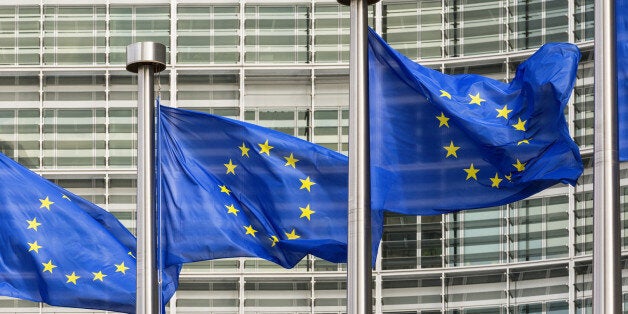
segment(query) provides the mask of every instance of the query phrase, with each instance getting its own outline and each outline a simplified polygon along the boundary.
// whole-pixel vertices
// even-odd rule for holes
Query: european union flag
[[[347,257],[348,169],[348,157],[317,145],[267,128],[208,114],[161,106],[158,150],[162,176],[160,208],[164,227],[164,248],[166,265],[202,260],[232,257],[260,257],[289,269],[309,253],[332,262],[345,262]],[[381,236],[381,215],[374,215],[373,249],[375,253]]]
[[[93,204],[68,192],[27,169],[4,155],[0,154],[0,295],[46,303],[50,305],[127,312],[135,312],[136,268],[135,253],[136,239],[114,216]],[[163,298],[168,301],[177,287],[178,265],[169,268],[164,278]]]
[[[514,79],[508,84],[477,75],[446,75],[419,65],[391,48],[371,29],[369,35],[369,70],[371,146],[372,207],[408,214],[439,214],[458,210],[500,205],[523,199],[560,182],[574,185],[583,168],[578,148],[569,135],[564,115],[564,110],[573,89],[580,53],[576,46],[569,44],[546,44],[519,66]]]

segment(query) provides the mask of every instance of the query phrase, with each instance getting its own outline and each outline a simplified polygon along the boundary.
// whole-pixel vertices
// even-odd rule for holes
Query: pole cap
[[[351,2],[352,1],[358,1],[360,0],[337,0],[337,2],[343,5],[349,6]],[[367,0],[367,4],[370,5],[372,5],[380,1],[381,0]]]
[[[137,42],[126,46],[127,59],[126,68],[129,72],[137,73],[140,66],[145,65],[154,65],[155,73],[163,71],[166,67],[166,48],[164,44],[153,42]]]

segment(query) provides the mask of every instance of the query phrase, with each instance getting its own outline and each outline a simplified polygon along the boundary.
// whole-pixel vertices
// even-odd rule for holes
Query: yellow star
[[[230,191],[231,192],[226,186],[227,185],[219,185],[219,186],[221,190],[220,192],[225,193],[228,195],[230,195]]]
[[[272,236],[268,239],[270,239],[272,243],[271,246],[271,247],[275,247],[273,246],[277,245],[275,244],[279,242],[279,238],[278,240],[277,236]]]
[[[127,267],[126,267],[123,261],[119,264],[114,264],[116,268],[116,272],[120,272],[124,274],[125,274],[126,270],[131,269]]]
[[[311,214],[313,214],[316,212],[310,209],[310,204],[307,204],[305,208],[299,207],[302,213],[300,217],[298,218],[302,218],[306,217],[309,221],[311,218]]]
[[[297,235],[295,229],[291,229],[293,230],[289,233],[285,232],[285,235],[288,237],[288,241],[289,240],[299,239],[300,237],[301,236]]]
[[[42,203],[41,204],[39,208],[47,208],[45,209],[50,210],[50,205],[54,204],[55,203],[50,201],[48,196],[44,199],[40,199],[38,200]]]
[[[286,159],[287,162],[286,162],[285,166],[293,166],[291,167],[296,168],[296,162],[300,161],[299,160],[299,159],[294,158],[293,153],[291,153],[290,156],[286,157],[283,158]]]
[[[526,163],[521,163],[517,158],[517,160],[516,164],[511,164],[520,172],[525,170],[525,167]]]
[[[498,113],[497,118],[502,117],[506,119],[508,119],[508,114],[513,111],[507,108],[507,105],[506,105],[501,109],[496,109],[496,110]]]
[[[311,181],[309,176],[305,179],[298,179],[300,180],[302,184],[300,188],[300,189],[304,189],[304,188],[308,190],[308,192],[311,192],[310,187],[311,189],[311,186],[316,184],[315,182]]]
[[[136,258],[133,254],[133,253],[129,251],[127,254],[133,258],[136,259]]]
[[[76,285],[77,284],[76,280],[82,277],[76,275],[75,272],[71,272],[73,273],[69,275],[66,275],[67,279],[66,283],[72,283]]]
[[[42,248],[42,246],[39,246],[36,240],[32,243],[28,242],[29,248],[28,252],[33,251],[35,251],[37,253],[40,248]]]
[[[533,138],[528,138],[530,139],[524,139],[518,142],[517,145],[525,144],[529,144],[529,141]]]
[[[519,117],[518,119],[518,123],[514,124],[513,126],[516,130],[525,131],[526,131],[525,126],[527,120],[522,121]]]
[[[230,206],[225,205],[225,206],[228,210],[228,214],[230,213],[236,215],[237,217],[237,213],[240,211],[236,209],[233,204],[229,205]]]
[[[500,178],[499,177],[497,172],[495,175],[495,177],[491,178],[490,179],[492,183],[492,185],[491,187],[499,188],[499,184],[504,180]]]
[[[451,96],[449,92],[448,94],[448,92],[444,90],[440,90],[441,94],[440,97],[445,97],[451,100]]]
[[[484,99],[480,98],[480,94],[479,92],[475,95],[473,95],[469,94],[469,97],[471,97],[471,102],[470,100],[469,104],[476,104],[480,106],[481,106],[481,102],[485,101]]]
[[[27,230],[28,229],[34,229],[36,232],[38,229],[38,227],[42,224],[38,222],[37,223],[36,217],[32,219],[34,220],[27,220],[28,224]]]
[[[512,177],[512,173],[508,174],[510,175],[504,175],[505,178],[509,181],[511,181]]]
[[[105,277],[108,275],[103,274],[102,271],[100,271],[97,273],[92,272],[92,273],[94,276],[93,281],[100,280],[102,283],[104,278]]]
[[[266,153],[269,157],[270,155],[270,150],[275,147],[269,145],[268,142],[268,140],[266,140],[265,143],[261,144],[257,144],[259,145],[261,150],[260,149],[260,154]]]
[[[43,272],[50,271],[48,272],[52,273],[53,269],[57,267],[56,265],[53,265],[51,260],[48,261],[50,262],[44,263],[41,264],[44,266]]]
[[[442,111],[440,116],[436,116],[439,122],[439,127],[442,127],[443,125],[449,128],[448,121],[451,118],[446,117]]]
[[[235,173],[234,171],[237,166],[238,165],[233,164],[231,159],[230,159],[228,164],[224,164],[224,165],[227,169],[226,174],[233,173],[231,174],[235,175]]]
[[[466,180],[468,180],[471,178],[475,179],[477,182],[477,174],[480,170],[481,169],[476,169],[472,163],[469,168],[465,168],[463,169],[467,174]]]
[[[244,156],[249,157],[248,151],[249,153],[250,148],[247,147],[243,141],[242,146],[237,147],[241,150],[241,156]]]
[[[70,201],[72,200],[66,195],[62,195],[62,198],[67,200]]]
[[[256,230],[251,226],[253,225],[248,225],[250,226],[244,226],[245,230],[246,228],[246,233],[244,234],[249,234],[253,236],[254,237],[255,237],[255,233],[258,231]]]
[[[461,147],[454,146],[453,141],[450,141],[450,145],[448,146],[444,146],[443,148],[447,151],[446,158],[453,155],[453,156],[457,158],[457,154],[456,151]]]

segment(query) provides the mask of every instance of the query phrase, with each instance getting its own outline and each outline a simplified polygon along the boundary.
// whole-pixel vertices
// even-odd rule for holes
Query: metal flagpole
[[[615,19],[614,0],[595,0],[595,73],[594,134],[594,209],[593,218],[594,222],[593,269],[593,314],[618,314],[622,312],[621,270],[619,259],[620,253],[620,229],[618,161],[617,115],[615,40]]]
[[[160,294],[156,255],[156,224],[155,185],[155,112],[154,89],[154,74],[163,71],[166,66],[166,49],[163,44],[152,42],[139,42],[127,46],[127,71],[138,74],[138,154],[137,207],[137,281],[136,314],[152,314],[161,312]]]
[[[348,260],[347,283],[347,313],[355,314],[372,313],[372,269],[371,262],[372,258],[371,249],[370,163],[369,113],[368,106],[368,53],[367,49],[368,39],[368,6],[380,0],[337,0],[341,4],[350,5],[350,101],[349,154],[349,197],[348,230]]]

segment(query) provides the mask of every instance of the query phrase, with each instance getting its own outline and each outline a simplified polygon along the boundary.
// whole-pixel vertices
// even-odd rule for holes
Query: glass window
[[[346,312],[346,281],[342,280],[326,279],[319,279],[314,284],[314,302],[313,307],[315,313],[331,313]]]
[[[28,168],[35,169],[40,167],[39,153],[40,151],[40,113],[39,109],[0,109],[0,151]]]
[[[179,72],[177,76],[177,91],[178,107],[198,109],[199,108],[222,107],[228,108],[232,106],[236,113],[234,116],[238,116],[238,110],[240,95],[239,89],[240,85],[240,78],[237,72],[229,72],[217,74],[185,73]]]
[[[481,0],[460,0],[451,2],[446,5],[446,11],[448,11],[445,22],[447,35],[446,46],[447,55],[452,57],[502,52],[506,47],[503,37],[505,26],[504,21],[505,13],[504,0],[498,0],[489,1]]]
[[[448,304],[451,308],[477,308],[482,307],[482,310],[478,309],[476,313],[492,313],[487,306],[506,304],[506,273],[494,272],[483,274],[477,272],[471,275],[453,275],[445,278],[446,296]],[[499,310],[495,313],[500,313]]]
[[[247,5],[245,9],[245,63],[306,63],[310,61],[311,46],[309,36],[310,22],[310,7],[305,5],[281,6],[257,5]]]
[[[105,6],[45,6],[43,28],[44,34],[43,43],[44,49],[43,62],[47,65],[76,64],[105,64],[105,30],[106,26],[105,17],[106,13]]]
[[[447,251],[447,262],[452,266],[486,264],[494,264],[501,263],[505,258],[505,237],[504,233],[505,219],[502,218],[503,212],[500,207],[491,207],[493,208],[478,209],[449,214],[448,217],[448,240],[446,241]]]
[[[509,295],[512,297],[511,302],[515,304],[520,302],[525,303],[537,301],[542,298],[553,299],[569,299],[569,289],[568,285],[569,274],[568,265],[555,265],[551,267],[545,267],[541,269],[531,269],[513,270],[510,274],[511,281]]]
[[[349,9],[347,6],[335,4],[316,4],[314,8],[314,27],[313,31],[314,37],[314,50],[313,57],[315,62],[322,63],[345,63],[349,62],[349,29],[350,25],[349,14]]]
[[[586,191],[586,192],[575,193],[576,207],[575,213],[576,219],[576,228],[575,226],[576,240],[575,246],[577,255],[591,254],[593,247],[593,195],[592,191]]]
[[[417,237],[418,233],[417,216],[408,216],[391,213],[385,213],[385,223],[384,232],[382,240],[382,269],[412,269],[417,268],[417,261],[419,253],[419,247]]]
[[[136,229],[136,194],[137,182],[135,178],[114,177],[109,179],[108,210],[118,217],[123,225],[127,228],[135,235]]]
[[[308,122],[307,109],[298,110],[283,108],[265,108],[251,109],[247,110],[245,114],[245,121],[260,125],[269,128],[291,135],[305,139],[306,131]]]
[[[383,311],[391,313],[399,313],[402,311],[410,311],[419,308],[423,311],[438,310],[441,308],[441,299],[442,281],[439,276],[433,276],[418,277],[412,275],[401,277],[384,277],[382,281],[382,307]]]
[[[68,106],[68,102],[80,103],[82,107],[97,107],[104,108],[106,104],[105,99],[105,75],[92,75],[88,74],[82,75],[60,75],[50,74],[43,77],[43,96],[44,106]]]
[[[161,43],[166,46],[166,53],[167,63],[169,63],[170,29],[170,8],[167,6],[133,6],[111,5],[110,10],[110,20],[109,24],[110,32],[110,57],[109,62],[112,64],[126,64],[126,48],[128,45],[136,42],[149,41]]]
[[[239,51],[240,43],[240,37],[239,33],[240,25],[239,7],[235,5],[226,6],[185,6],[181,5],[177,7],[178,13],[177,30],[178,34],[177,43],[177,62],[182,63],[237,63],[240,59]]]
[[[105,166],[105,109],[43,109],[43,168],[79,168],[84,167],[89,168]]]
[[[574,0],[575,6],[574,18],[575,22],[575,27],[574,31],[575,39],[578,42],[588,41],[593,40],[594,36],[594,0]]]
[[[513,16],[510,23],[510,43],[513,48],[517,50],[536,48],[547,42],[563,42],[569,40],[569,20],[568,16],[569,2],[566,0],[553,0],[549,1],[533,0],[512,2],[509,9]]]
[[[109,108],[109,167],[131,168],[137,165],[137,109],[133,108]]]
[[[112,72],[109,76],[109,104],[113,106],[136,107],[138,94],[137,85],[137,75],[127,72]]]
[[[245,283],[244,292],[244,301],[245,313],[256,313],[259,311],[268,311],[269,308],[274,308],[274,312],[309,312],[311,303],[311,283],[309,280],[297,279],[290,281],[275,281],[271,280],[259,281],[249,281]]]
[[[245,87],[244,100],[247,107],[279,106],[304,107],[310,107],[311,103],[311,81],[309,73],[296,73],[292,76],[288,75],[274,75],[251,73],[247,73],[245,83]]]
[[[575,113],[574,122],[575,129],[574,139],[581,148],[592,148],[594,137],[593,133],[594,123],[594,64],[593,51],[583,51],[583,55],[578,67],[576,83],[574,89],[574,100],[573,104]]]
[[[232,279],[217,281],[201,281],[187,282],[184,280],[179,284],[176,301],[177,312],[189,313],[194,312],[205,312],[208,308],[220,308],[222,311],[237,312],[239,305],[239,282]]]
[[[393,3],[384,3],[383,8],[384,12],[383,23],[385,27],[383,37],[391,46],[409,58],[414,59],[437,58],[441,57],[442,35],[441,27],[442,11],[442,2],[439,0],[429,0],[427,1]]]
[[[40,28],[40,9],[36,6],[5,6],[0,9],[0,65],[30,65],[39,64]]]

